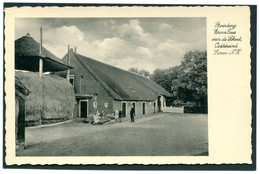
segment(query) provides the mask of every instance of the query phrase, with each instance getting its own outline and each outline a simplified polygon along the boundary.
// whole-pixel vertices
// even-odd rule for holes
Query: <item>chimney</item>
[[[77,53],[77,47],[74,47],[74,52]]]

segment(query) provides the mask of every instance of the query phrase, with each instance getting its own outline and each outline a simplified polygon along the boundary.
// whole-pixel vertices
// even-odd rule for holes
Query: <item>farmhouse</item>
[[[130,72],[112,66],[87,57],[77,53],[75,47],[75,50],[68,48],[68,53],[62,59],[74,68],[69,71],[54,72],[57,74],[69,80],[72,85],[73,85],[76,97],[76,105],[74,115],[74,117],[87,117],[94,114],[97,111],[104,110],[106,114],[112,114],[115,109],[121,110],[123,116],[129,116],[131,106],[134,105],[135,109],[135,115],[139,115],[151,113],[160,112],[165,105],[166,101],[166,97],[170,97],[172,95],[149,78]]]

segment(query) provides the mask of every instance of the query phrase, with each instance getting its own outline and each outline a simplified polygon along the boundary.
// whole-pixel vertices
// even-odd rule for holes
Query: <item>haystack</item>
[[[43,75],[41,79],[37,73],[29,72],[16,72],[16,76],[24,85],[30,92],[29,96],[28,94],[25,110],[26,114],[25,118],[27,126],[32,126],[40,124],[46,124],[68,120],[73,118],[73,114],[75,105],[75,94],[72,86],[66,79],[59,77],[55,75]]]

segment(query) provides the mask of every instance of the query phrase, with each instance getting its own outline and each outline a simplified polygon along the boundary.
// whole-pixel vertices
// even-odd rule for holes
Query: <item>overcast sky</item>
[[[77,52],[83,55],[103,62],[126,70],[131,67],[135,67],[139,69],[144,69],[152,72],[157,68],[165,69],[174,66],[179,65],[185,53],[189,51],[199,50],[203,51],[206,50],[206,18],[68,18],[50,18],[46,19],[40,18],[21,18],[15,20],[15,40],[29,33],[38,43],[40,39],[40,27],[43,27],[43,46],[58,57],[62,58],[67,52],[68,44],[71,47],[77,47]]]

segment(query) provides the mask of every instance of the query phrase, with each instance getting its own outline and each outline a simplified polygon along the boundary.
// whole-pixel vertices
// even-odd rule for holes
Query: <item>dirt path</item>
[[[179,114],[167,114],[161,113],[159,114],[137,117],[135,123],[130,123],[128,118],[124,118],[122,123],[117,123],[101,125],[94,125],[83,123],[83,120],[77,119],[71,122],[53,126],[37,128],[26,128],[26,149],[21,149],[17,150],[17,156],[167,156],[180,155],[184,156],[197,155],[206,155],[208,150],[208,140],[207,115]]]

